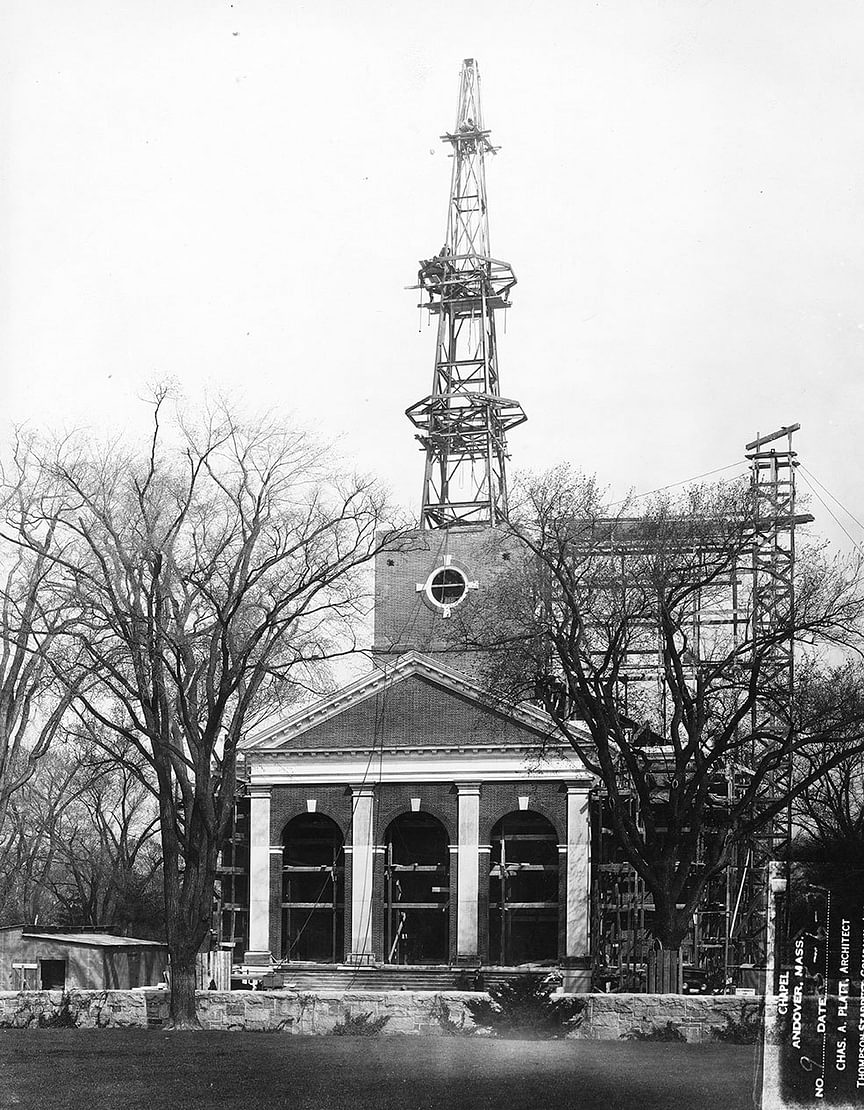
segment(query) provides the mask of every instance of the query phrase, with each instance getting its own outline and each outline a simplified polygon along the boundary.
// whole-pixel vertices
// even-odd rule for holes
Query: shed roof
[[[139,948],[150,947],[165,947],[161,942],[137,938],[117,936],[106,933],[68,933],[38,932],[25,929],[22,934],[22,939],[38,939],[98,947]]]

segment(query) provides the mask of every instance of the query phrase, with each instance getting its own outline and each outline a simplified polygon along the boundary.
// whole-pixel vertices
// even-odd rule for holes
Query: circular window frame
[[[467,595],[469,586],[467,574],[459,567],[451,564],[436,567],[428,577],[424,588],[427,599],[436,609],[449,611],[463,603]],[[461,592],[456,600],[450,601],[437,600],[433,593],[433,589],[436,585],[435,579],[441,575],[456,575],[461,581]],[[444,589],[456,587],[454,582],[440,584]]]
[[[453,611],[464,603],[470,591],[478,589],[478,584],[470,579],[468,572],[464,567],[453,562],[449,561],[435,566],[424,582],[417,585],[418,592],[422,591],[423,602],[432,610],[445,618],[449,617]],[[461,579],[463,586],[461,594],[458,598],[452,601],[441,601],[436,599],[432,591],[437,577],[449,573],[455,573]]]

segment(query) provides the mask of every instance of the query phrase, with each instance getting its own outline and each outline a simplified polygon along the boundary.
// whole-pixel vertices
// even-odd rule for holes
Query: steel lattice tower
[[[453,163],[445,245],[436,257],[420,263],[418,287],[429,296],[424,306],[438,321],[432,393],[405,410],[419,432],[417,438],[426,452],[421,518],[421,528],[446,528],[479,524],[497,524],[507,517],[506,458],[506,432],[527,419],[519,403],[500,396],[495,313],[509,305],[510,291],[517,281],[510,265],[490,256],[484,156],[496,153],[483,126],[478,70],[475,60],[466,58],[462,67],[455,129],[441,138],[452,146]]]

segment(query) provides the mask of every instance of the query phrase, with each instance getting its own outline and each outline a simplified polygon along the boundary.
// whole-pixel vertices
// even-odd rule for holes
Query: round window
[[[428,592],[430,598],[437,606],[448,607],[456,605],[463,599],[467,589],[467,579],[460,569],[452,567],[446,567],[435,571],[429,579]]]

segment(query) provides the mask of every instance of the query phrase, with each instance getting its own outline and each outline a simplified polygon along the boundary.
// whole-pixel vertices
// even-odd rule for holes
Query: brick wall
[[[306,729],[295,743],[300,749],[360,749],[371,753],[383,747],[416,747],[442,745],[469,748],[473,743],[520,744],[536,747],[538,759],[542,757],[542,737],[539,732],[520,725],[505,716],[419,675],[410,675],[321,723]]]
[[[507,565],[503,556],[512,552],[514,541],[503,532],[485,527],[448,531],[421,531],[412,535],[404,551],[379,554],[375,568],[375,629],[374,648],[375,652],[399,654],[410,649],[440,655],[441,660],[458,669],[473,669],[473,656],[457,653],[447,635],[447,627],[441,614],[417,589],[418,584],[425,583],[431,573],[443,565],[449,555],[450,564],[462,569],[469,580],[478,582],[478,593],[490,588],[495,578]],[[475,595],[471,590],[460,607],[467,615]]]
[[[398,816],[412,812],[411,799],[420,797],[420,810],[435,817],[443,826],[453,850],[458,846],[458,795],[452,783],[380,783],[375,786],[375,842],[380,850],[376,851],[373,884],[372,949],[377,961],[387,960],[386,944],[384,854],[388,827]],[[560,847],[566,846],[566,788],[558,782],[526,781],[482,784],[480,797],[479,959],[489,962],[489,879],[491,863],[490,845],[493,826],[505,815],[519,810],[519,797],[529,797],[528,808],[544,816],[554,828]],[[338,825],[346,845],[351,846],[352,794],[347,786],[298,785],[273,787],[271,806],[271,845],[282,844],[286,825],[292,818],[307,814],[307,799],[316,799],[316,812],[328,816]],[[271,854],[270,951],[279,957],[282,949],[281,856]],[[449,913],[450,961],[456,957],[456,918],[458,870],[457,852],[450,851],[450,909]],[[559,955],[563,956],[565,939],[566,874],[563,853],[559,853]],[[345,877],[345,952],[350,952],[351,858],[347,854]]]
[[[291,820],[309,814],[308,801],[315,801],[315,813],[328,817],[337,825],[345,845],[351,844],[352,798],[349,786],[316,784],[296,786],[275,786],[271,793],[271,812],[270,845],[283,845],[286,828]],[[271,853],[270,862],[270,951],[279,959],[282,952],[282,856]],[[345,953],[350,949],[349,919],[350,901],[350,856],[346,856],[345,883]]]
[[[285,827],[291,819],[308,813],[307,800],[311,799],[316,802],[316,812],[332,819],[339,827],[345,841],[350,843],[352,801],[350,789],[343,785],[303,785],[299,786],[274,786],[271,795],[271,845],[282,844]]]
[[[566,789],[561,783],[524,781],[509,783],[483,784],[480,796],[480,846],[490,847],[493,826],[504,816],[519,809],[519,798],[528,796],[528,809],[540,814],[550,822],[557,834],[559,846],[566,846]],[[491,867],[491,852],[483,851],[481,857],[479,924],[479,945],[482,960],[487,961],[489,956],[489,882]],[[559,877],[558,954],[563,957],[565,949],[566,868],[563,853],[559,853]]]

